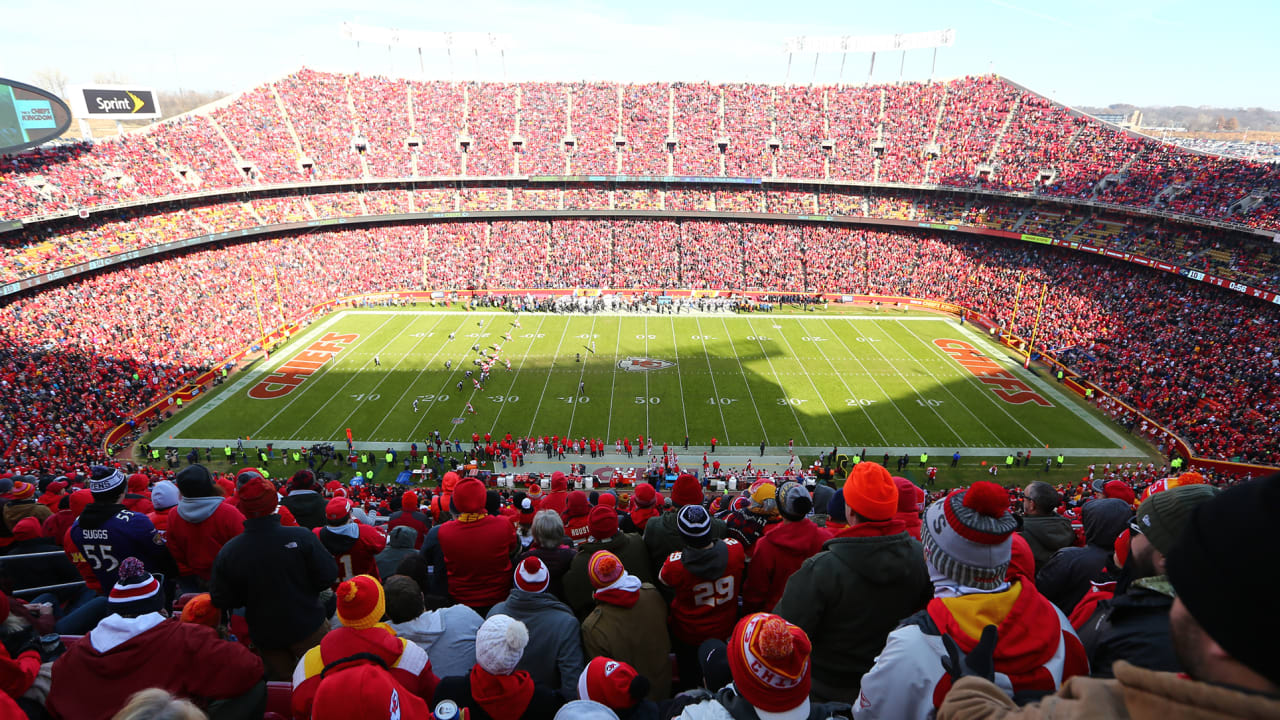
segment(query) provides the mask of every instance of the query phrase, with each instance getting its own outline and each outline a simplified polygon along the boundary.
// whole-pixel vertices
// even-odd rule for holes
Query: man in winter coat
[[[585,664],[579,626],[569,607],[549,593],[550,574],[545,565],[536,557],[528,557],[519,563],[514,572],[514,585],[507,599],[493,607],[488,616],[506,615],[525,624],[529,631],[529,641],[519,665],[520,669],[528,671],[535,682],[557,689],[565,699],[577,698],[576,682]]]
[[[35,496],[36,490],[35,479],[31,476],[21,476],[13,485],[12,489],[5,496],[6,502],[3,509],[3,519],[6,527],[11,533],[14,526],[20,521],[28,517],[34,517],[41,523],[52,515],[53,511],[48,507],[37,502]]]
[[[874,462],[864,461],[852,468],[841,492],[848,527],[823,545],[823,551],[806,560],[790,578],[775,608],[777,614],[801,627],[814,642],[813,698],[820,701],[851,702],[856,699],[861,678],[871,668],[887,637],[898,622],[926,605],[932,593],[920,543],[906,534],[903,522],[894,518],[898,507],[897,487],[886,469]]]
[[[486,491],[482,482],[473,477],[457,483],[452,500],[458,511],[457,517],[439,526],[438,541],[447,574],[448,590],[453,600],[485,614],[495,604],[503,600],[511,587],[512,557],[518,545],[514,527],[503,517],[488,515],[485,510]],[[424,555],[429,548],[424,543]]]
[[[756,613],[744,617],[737,624],[726,647],[722,645],[733,683],[713,693],[702,690],[692,698],[699,701],[686,704],[678,717],[687,720],[825,720],[832,717],[849,715],[848,704],[811,702],[811,673],[814,662],[809,639],[803,630],[779,616],[766,613]]]
[[[439,678],[466,674],[475,663],[475,637],[483,619],[470,608],[462,604],[427,609],[422,591],[414,579],[404,575],[392,575],[384,583],[387,615],[390,625],[398,635],[417,644],[425,650],[432,659],[434,671]]]
[[[1052,696],[1019,708],[990,677],[976,677],[962,669],[937,716],[942,720],[1018,718],[1056,718],[1100,720],[1135,718],[1280,718],[1280,669],[1274,652],[1280,637],[1274,618],[1274,597],[1258,590],[1257,572],[1271,561],[1275,518],[1280,511],[1280,474],[1236,486],[1197,506],[1166,558],[1167,575],[1176,595],[1169,617],[1174,650],[1189,676],[1140,668],[1122,660],[1114,664],[1115,679],[1072,677]],[[1221,598],[1231,598],[1226,609]]]
[[[588,659],[603,656],[628,662],[650,681],[649,700],[660,701],[670,697],[671,683],[670,643],[667,633],[667,604],[654,586],[627,572],[620,558],[608,551],[602,550],[592,555],[588,563],[587,572],[596,606],[582,623],[583,648]]]
[[[588,577],[587,566],[592,556],[601,550],[609,551],[619,559],[628,573],[638,578],[643,583],[655,584],[656,579],[651,568],[647,548],[639,535],[619,532],[618,516],[612,509],[602,505],[593,508],[588,517],[589,537],[579,548],[563,580],[564,590],[568,603],[577,615],[582,616],[590,612],[594,605],[592,598],[593,588]]]
[[[777,488],[771,480],[761,479],[751,485],[746,498],[748,502],[745,508],[732,510],[724,519],[728,537],[735,539],[741,544],[749,558],[753,556],[755,544],[769,530],[773,530],[780,520],[777,510],[776,494]]]
[[[1005,580],[1011,556],[1011,539],[1018,522],[1008,511],[1008,492],[994,483],[979,480],[966,490],[955,490],[928,509],[922,528],[922,544],[935,592],[926,609],[904,620],[889,636],[872,669],[862,678],[859,699],[854,705],[855,718],[931,719],[950,687],[951,677],[943,668],[942,659],[949,655],[942,638],[946,634],[967,654],[979,645],[985,625],[995,625],[1000,633],[993,652],[994,677],[1001,689],[1011,697],[1028,700],[1054,692],[1068,677],[1088,674],[1086,654],[1066,616],[1027,582]]]
[[[1089,501],[1083,508],[1082,517],[1086,543],[1085,547],[1069,547],[1058,551],[1037,571],[1036,584],[1038,590],[1064,612],[1071,612],[1088,590],[1090,580],[1106,566],[1113,553],[1116,537],[1128,526],[1132,513],[1130,505],[1119,499],[1107,498]]]
[[[590,536],[589,523],[589,516],[592,506],[586,493],[581,490],[577,490],[568,493],[565,510],[562,514],[562,518],[566,535],[569,541],[575,548],[588,540]]]
[[[339,569],[339,581],[348,580],[358,575],[369,575],[377,578],[379,571],[375,557],[385,549],[387,540],[381,531],[370,526],[357,523],[352,519],[353,504],[348,498],[334,497],[326,505],[326,526],[313,531],[328,552],[334,557]]]
[[[1152,670],[1178,672],[1183,670],[1175,655],[1169,628],[1169,612],[1175,595],[1165,573],[1166,558],[1180,536],[1194,507],[1216,496],[1216,490],[1210,485],[1186,485],[1153,494],[1140,505],[1131,527],[1130,545],[1123,575],[1128,586],[1115,597],[1099,602],[1092,616],[1078,629],[1089,658],[1092,677],[1113,677],[1112,666],[1117,660],[1125,660],[1137,666]]]
[[[376,555],[375,560],[380,578],[388,578],[396,574],[396,569],[404,558],[418,552],[414,547],[416,532],[412,527],[402,525],[390,529],[385,549]]]
[[[624,533],[633,533],[643,536],[650,520],[659,516],[662,511],[659,505],[657,492],[652,485],[646,482],[638,484],[631,495],[627,512],[620,521],[620,527]]]
[[[894,517],[903,521],[907,532],[914,539],[919,540],[920,536],[922,504],[924,497],[924,491],[905,478],[895,476],[893,479],[899,491],[898,510]]]
[[[47,708],[54,717],[79,720],[106,720],[116,714],[134,693],[149,688],[161,688],[177,696],[200,702],[210,701],[209,714],[214,717],[261,718],[265,709],[266,697],[262,660],[241,644],[222,640],[213,629],[196,623],[182,623],[166,618],[164,596],[159,583],[136,558],[125,558],[119,566],[119,582],[113,586],[108,599],[112,612],[78,642],[69,645],[66,652],[54,663]]]
[[[806,517],[812,507],[812,498],[803,486],[794,482],[786,482],[778,489],[776,499],[778,509],[783,522],[756,542],[755,550],[749,565],[742,595],[744,612],[771,611],[781,598],[789,578],[809,558],[821,551],[825,542],[831,539],[831,534],[816,525]]]
[[[704,499],[702,487],[692,475],[681,475],[672,487],[671,498],[675,510],[651,519],[645,524],[644,541],[649,553],[651,567],[660,570],[669,556],[684,549],[685,542],[678,528],[677,516],[680,509],[689,505],[702,505]],[[719,540],[727,537],[727,527],[724,521],[712,518],[709,539]],[[732,628],[726,628],[726,637],[728,632]]]
[[[182,498],[170,514],[165,538],[170,552],[177,563],[179,572],[179,584],[183,592],[201,592],[206,591],[215,557],[226,542],[243,532],[244,516],[239,510],[224,501],[224,497],[218,493],[208,470],[202,464],[192,464],[183,468],[174,479]]]
[[[67,541],[90,567],[103,592],[109,591],[117,581],[119,564],[126,557],[137,557],[149,572],[169,574],[177,569],[164,543],[146,516],[125,509],[121,502],[126,489],[125,476],[118,469],[96,465],[92,470],[89,485],[93,500],[73,523],[67,534]]]
[[[435,695],[435,717],[446,717],[449,711],[465,710],[470,720],[505,720],[511,718],[526,720],[552,720],[565,700],[552,688],[536,682],[528,672],[517,669],[529,643],[529,633],[524,623],[504,615],[494,615],[485,620],[476,634],[476,663],[465,675],[442,678]]]
[[[154,510],[154,506],[150,498],[149,484],[150,480],[147,475],[140,473],[135,473],[127,476],[127,491],[123,501],[124,506],[132,511],[144,514],[148,514]]]
[[[213,604],[224,611],[244,607],[250,637],[265,662],[268,680],[288,680],[302,654],[318,644],[329,628],[328,613],[318,598],[319,592],[331,588],[337,579],[338,569],[333,557],[312,532],[302,527],[282,527],[275,511],[278,499],[274,486],[255,470],[242,471],[237,479],[239,507],[245,516],[244,532],[226,543],[215,559],[210,585]]]
[[[1076,537],[1070,521],[1054,512],[1061,501],[1060,494],[1051,484],[1041,481],[1036,481],[1027,485],[1023,492],[1023,527],[1020,532],[1027,541],[1033,553],[1037,571],[1042,568],[1057,551],[1074,545]]]
[[[734,539],[721,540],[713,537],[712,518],[700,504],[687,504],[677,513],[678,530],[685,544],[684,550],[669,554],[659,573],[659,579],[673,594],[668,621],[681,674],[681,685],[695,688],[702,680],[696,652],[702,642],[711,639],[723,640],[728,637],[737,618],[738,599],[746,560],[744,548]]]
[[[568,494],[568,482],[564,472],[556,471],[552,473],[550,484],[550,491],[543,496],[540,502],[538,510],[551,510],[563,516],[567,506]]]
[[[324,526],[326,500],[316,489],[314,473],[309,469],[301,469],[290,478],[288,494],[280,504],[289,510],[299,525],[310,530]]]
[[[461,479],[455,471],[444,472],[441,481],[441,492],[432,497],[430,504],[430,512],[436,526],[451,519],[450,515],[452,506],[452,495]]]
[[[419,510],[419,501],[418,494],[413,491],[407,491],[402,494],[401,501],[401,510],[391,513],[387,526],[389,532],[398,527],[408,527],[415,531],[412,547],[419,550],[432,524],[431,518],[425,513]],[[384,576],[389,577],[391,573]]]
[[[400,637],[381,621],[385,614],[385,594],[377,579],[366,575],[358,575],[339,584],[336,590],[337,612],[341,625],[324,636],[319,645],[308,650],[296,667],[293,674],[292,710],[294,719],[305,720],[311,717],[313,701],[324,670],[328,665],[361,653],[368,653],[380,659],[404,688],[428,702],[433,697],[438,680],[426,651],[411,641]]]

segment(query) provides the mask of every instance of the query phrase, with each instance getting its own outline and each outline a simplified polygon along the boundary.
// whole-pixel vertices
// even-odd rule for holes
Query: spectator
[[[941,638],[948,636],[967,653],[980,643],[980,624],[996,625],[1002,633],[995,645],[992,664],[1005,694],[1025,698],[1051,693],[1068,678],[1089,673],[1084,650],[1065,616],[1029,583],[1005,580],[1010,559],[1011,537],[1018,523],[1008,510],[1009,498],[1003,487],[981,480],[965,490],[955,490],[929,507],[922,528],[922,542],[935,592],[926,609],[904,620],[889,636],[872,669],[863,677],[854,715],[858,718],[931,718],[952,682],[940,660],[948,655]]]
[[[202,464],[190,464],[177,473],[174,482],[182,496],[176,508],[167,520],[168,526],[165,536],[169,550],[177,564],[179,572],[178,582],[183,592],[201,592],[206,591],[215,558],[225,543],[242,532],[245,518],[239,510],[224,501],[224,497],[216,489],[210,472]]]
[[[30,482],[20,479],[14,482],[12,488],[5,496],[7,501],[3,508],[3,518],[6,526],[11,533],[17,523],[25,518],[31,517],[42,523],[53,514],[48,507],[37,502],[35,495],[36,490],[35,479],[30,476],[22,476],[30,479]]]
[[[893,479],[898,488],[898,511],[894,516],[904,522],[908,534],[916,540],[920,539],[922,503],[924,499],[924,491],[905,478],[895,476]]]
[[[539,506],[539,510],[551,510],[563,516],[567,506],[568,496],[568,479],[562,471],[554,471],[550,480],[550,491],[543,496]]]
[[[1117,719],[1151,717],[1280,717],[1280,672],[1271,649],[1278,641],[1270,596],[1257,592],[1252,578],[1269,557],[1262,554],[1270,541],[1272,520],[1280,509],[1280,476],[1273,475],[1229,489],[1196,507],[1166,558],[1168,577],[1176,596],[1168,616],[1174,650],[1187,675],[1145,669],[1121,660],[1114,664],[1115,679],[1073,677],[1054,695],[1020,709],[989,677],[959,677],[939,710],[939,719],[1044,717]],[[1223,612],[1222,597],[1231,597],[1231,612]]]
[[[151,492],[151,501],[154,508],[147,516],[161,537],[166,537],[167,533],[170,510],[178,505],[180,501],[180,493],[176,485],[172,481],[164,480],[157,483]]]
[[[591,611],[593,588],[587,572],[589,562],[596,552],[607,550],[619,559],[628,573],[638,578],[641,583],[653,584],[656,580],[653,574],[646,548],[641,537],[633,534],[619,532],[618,514],[612,509],[602,505],[592,509],[588,517],[589,537],[578,549],[564,578],[564,586],[567,602],[577,615],[582,616]]]
[[[73,645],[54,663],[47,707],[55,717],[105,720],[124,707],[131,695],[145,688],[160,688],[180,697],[208,701],[210,718],[259,719],[264,714],[266,698],[262,661],[243,645],[223,640],[209,627],[166,619],[162,587],[138,559],[130,557],[120,563],[118,583],[112,587],[109,599],[113,613],[102,620],[87,636]]]
[[[578,694],[581,699],[600,703],[613,711],[620,720],[658,720],[658,706],[653,700],[645,698],[650,694],[650,684],[647,678],[625,662],[601,656],[591,660],[584,669],[578,681]]]
[[[568,493],[565,510],[561,516],[564,523],[564,531],[571,545],[576,548],[589,538],[588,516],[591,511],[592,506],[586,493],[581,490],[577,490]]]
[[[679,717],[688,720],[706,717],[728,717],[758,720],[773,718],[792,720],[819,720],[848,713],[848,705],[812,702],[810,698],[812,660],[810,639],[801,628],[776,615],[756,613],[742,618],[737,624],[728,643],[727,660],[733,683],[713,694],[706,694],[700,703],[685,706]]]
[[[326,634],[319,644],[306,652],[293,672],[293,690],[291,700],[294,719],[305,720],[311,717],[315,695],[326,668],[335,663],[359,654],[371,654],[388,668],[397,682],[412,694],[427,700],[433,696],[438,681],[426,651],[413,642],[400,637],[382,621],[385,616],[385,594],[377,579],[367,575],[359,575],[340,583],[336,589],[337,613],[341,626]]]
[[[1061,501],[1060,494],[1051,484],[1041,481],[1034,481],[1026,486],[1023,491],[1023,527],[1020,532],[1031,548],[1035,561],[1037,571],[1046,565],[1049,559],[1059,550],[1074,545],[1076,537],[1070,521],[1055,512]]]
[[[113,716],[111,720],[207,720],[208,716],[190,701],[176,697],[164,689],[155,688],[140,691],[131,696],[123,708]]]
[[[155,528],[145,516],[126,510],[121,503],[126,490],[125,477],[118,469],[95,465],[89,485],[93,500],[73,523],[68,533],[68,540],[87,562],[102,589],[106,592],[117,583],[120,558],[135,557],[142,561],[149,572],[168,573],[175,565],[164,544],[160,542]]]
[[[30,588],[72,584],[82,579],[67,555],[63,554],[28,557],[5,557],[0,563],[0,576],[5,587],[18,590]],[[54,629],[63,634],[82,634],[92,627],[105,614],[102,601],[94,590],[82,585],[43,592],[31,599],[32,604],[49,603],[58,621]],[[62,546],[43,536],[39,522],[32,516],[18,522],[14,529],[13,541],[7,549],[5,556],[33,555],[40,553],[56,553],[63,550]]]
[[[677,513],[678,530],[685,548],[668,556],[659,573],[659,581],[669,588],[674,597],[669,611],[668,622],[673,640],[673,648],[681,671],[680,682],[684,687],[695,687],[701,682],[697,657],[698,646],[707,639],[724,640],[729,634],[737,617],[738,599],[746,561],[744,548],[734,539],[717,539],[713,533],[713,519],[701,505],[694,502],[682,506]]]
[[[0,664],[0,710],[5,710],[7,705],[11,715],[0,715],[5,718],[44,717],[44,708],[49,688],[48,652],[42,647],[41,636],[50,630],[49,621],[32,614],[21,602],[0,592]]]
[[[567,541],[561,516],[552,511],[543,509],[535,515],[532,525],[533,543],[530,549],[519,556],[518,561],[530,557],[537,557],[547,568],[551,575],[550,593],[563,602],[566,601],[564,579],[570,568],[576,553]]]
[[[666,632],[668,611],[666,603],[653,585],[628,572],[618,557],[606,549],[593,554],[589,560],[587,572],[596,606],[582,623],[583,650],[588,658],[606,656],[623,660],[636,668],[650,681],[649,696],[651,700],[664,700],[670,696],[671,683],[670,642]]]
[[[831,539],[831,534],[816,525],[806,517],[812,509],[812,497],[802,485],[794,482],[787,482],[777,489],[776,503],[782,522],[757,540],[742,592],[744,613],[772,610],[781,598],[788,580],[801,566],[804,561],[821,551],[825,542]]]
[[[329,629],[328,614],[317,595],[337,582],[338,569],[333,557],[314,534],[304,528],[282,527],[275,511],[278,501],[275,487],[255,470],[242,470],[237,477],[239,507],[245,516],[244,532],[226,543],[215,559],[210,584],[210,592],[214,605],[225,612],[244,607],[251,640],[263,659],[269,680],[289,680],[297,663],[308,650],[317,645]]]
[[[565,700],[552,688],[535,682],[528,672],[518,669],[529,640],[528,630],[523,623],[504,615],[492,615],[482,624],[476,635],[476,664],[467,675],[442,678],[435,695],[436,715],[440,714],[441,702],[451,702],[457,708],[466,710],[472,720],[501,720],[505,718],[522,718],[526,720],[550,720]]]
[[[513,526],[504,518],[488,515],[485,511],[486,492],[483,483],[472,477],[457,483],[452,499],[458,510],[457,518],[439,526],[438,541],[447,574],[448,592],[455,601],[466,605],[484,616],[492,606],[505,598],[511,586],[512,556],[519,546]],[[424,543],[423,552],[427,553],[430,543]]]
[[[514,585],[507,599],[493,607],[488,616],[503,615],[521,622],[529,629],[528,644],[519,665],[520,669],[528,671],[535,682],[558,689],[563,698],[576,699],[576,682],[584,665],[583,650],[579,625],[568,606],[549,593],[550,575],[548,568],[536,557],[526,557],[517,566],[514,573]]]
[[[1088,654],[1092,677],[1113,677],[1112,666],[1121,659],[1144,669],[1171,672],[1183,671],[1175,656],[1169,629],[1169,611],[1175,597],[1165,572],[1166,558],[1180,536],[1195,507],[1213,498],[1217,491],[1209,485],[1187,485],[1156,493],[1142,503],[1131,526],[1130,545],[1123,575],[1129,586],[1111,599],[1100,601],[1090,619],[1080,628],[1080,638]]]
[[[645,482],[637,485],[631,495],[628,512],[623,516],[620,525],[624,533],[635,533],[643,536],[651,519],[660,516],[662,511],[658,504],[656,491],[651,484]]]
[[[392,513],[387,524],[388,533],[401,526],[409,527],[415,531],[412,548],[420,549],[432,524],[431,519],[424,513],[419,510],[419,498],[417,493],[413,491],[407,491],[402,494],[400,510]]]
[[[751,485],[746,496],[749,502],[745,508],[732,510],[725,520],[727,536],[737,540],[743,547],[749,557],[753,556],[755,544],[764,534],[779,522],[776,498],[777,486],[769,479],[759,479]]]
[[[132,511],[144,514],[150,514],[154,509],[149,490],[150,478],[144,473],[133,473],[127,477],[126,481],[128,489],[123,501],[126,508]]]
[[[466,674],[475,663],[475,637],[483,619],[470,608],[461,604],[427,609],[421,589],[413,578],[403,575],[392,575],[384,582],[387,615],[392,628],[399,635],[419,645],[432,660],[435,673],[441,678]]]
[[[1072,547],[1059,550],[1037,571],[1036,586],[1043,595],[1065,612],[1071,611],[1088,590],[1090,580],[1106,566],[1112,554],[1116,538],[1127,526],[1132,515],[1132,508],[1122,500],[1111,498],[1088,501],[1084,506],[1082,516],[1086,543],[1084,547]]]
[[[444,472],[441,481],[441,492],[433,496],[430,503],[431,512],[436,526],[450,519],[448,516],[452,507],[452,495],[460,479],[459,475],[453,471]]]
[[[403,524],[390,529],[386,548],[376,555],[375,560],[378,573],[378,577],[389,578],[396,574],[396,569],[405,557],[418,554],[414,547],[414,542],[417,537],[417,531],[409,525]],[[426,533],[421,537],[425,539]]]
[[[905,533],[905,524],[894,517],[898,507],[897,487],[886,469],[873,462],[863,461],[852,468],[841,492],[848,527],[823,545],[823,551],[806,560],[790,578],[776,608],[777,614],[800,627],[809,637],[818,639],[814,649],[813,698],[819,701],[854,702],[863,677],[872,667],[889,634],[899,621],[925,606],[930,597],[929,571],[925,567],[921,545]],[[859,612],[848,612],[852,603],[859,607]]]
[[[318,720],[409,720],[415,718],[430,718],[430,704],[400,684],[392,669],[380,663],[376,655],[360,654],[354,657],[340,659],[327,668],[328,672],[315,689],[311,719]]]
[[[679,510],[688,505],[702,505],[704,498],[702,487],[693,476],[685,474],[678,477],[671,490],[671,499],[674,509],[646,522],[643,537],[650,556],[651,567],[661,569],[671,554],[683,550],[687,544],[679,529],[677,519]],[[710,522],[709,533],[709,540],[719,540],[727,537],[727,528],[724,521],[712,518]],[[725,628],[725,637],[731,629],[732,628]],[[637,496],[641,490],[637,487]]]
[[[290,480],[288,493],[280,504],[289,510],[297,522],[299,526],[311,529],[319,528],[325,525],[326,501],[315,488],[315,474],[309,469],[301,469],[294,474]]]
[[[353,502],[344,497],[334,497],[327,504],[325,510],[326,526],[313,531],[323,546],[334,558],[339,569],[339,581],[348,580],[359,575],[369,575],[377,579],[379,571],[375,557],[385,549],[387,540],[382,532],[370,526],[357,523],[352,519]]]

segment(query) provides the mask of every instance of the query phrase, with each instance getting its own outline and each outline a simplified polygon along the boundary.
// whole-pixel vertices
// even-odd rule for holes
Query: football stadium
[[[1100,117],[1054,99],[1036,80],[965,67],[952,78],[873,80],[876,53],[946,51],[960,41],[946,32],[788,39],[786,79],[767,82],[474,80],[295,67],[172,117],[146,82],[43,87],[26,78],[0,79],[0,590],[7,600],[0,718],[185,718],[864,718],[1280,716],[1280,675],[1267,649],[1278,639],[1255,585],[1269,517],[1280,508],[1280,163],[1180,145],[1121,117]],[[343,24],[343,38],[375,48],[515,53],[502,35],[403,31]],[[841,54],[839,82],[793,82],[791,58],[811,54]],[[868,56],[868,82],[844,81],[845,58]]]

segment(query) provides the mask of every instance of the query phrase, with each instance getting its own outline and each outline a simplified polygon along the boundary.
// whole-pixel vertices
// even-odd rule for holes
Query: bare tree
[[[53,93],[62,98],[66,99],[66,87],[68,83],[68,78],[60,69],[54,68],[44,68],[35,73],[35,84],[40,87]]]

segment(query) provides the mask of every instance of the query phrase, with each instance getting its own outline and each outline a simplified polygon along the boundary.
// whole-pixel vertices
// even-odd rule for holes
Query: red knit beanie
[[[633,707],[645,697],[649,690],[649,682],[627,663],[600,656],[592,659],[579,677],[578,688],[580,699],[598,702],[614,710],[627,710]]]
[[[608,540],[616,535],[619,527],[617,514],[613,509],[602,504],[592,509],[588,516],[588,528],[591,536],[597,541]]]
[[[571,492],[567,495],[565,517],[570,518],[588,515],[592,507],[586,493],[580,490],[576,490]]]
[[[251,478],[241,486],[237,492],[238,506],[247,519],[263,517],[271,514],[276,510],[278,503],[278,497],[275,487],[268,481],[260,476]]]
[[[485,511],[486,491],[484,484],[476,478],[468,478],[458,483],[453,492],[453,501],[460,513],[480,513]]]
[[[896,514],[898,507],[898,488],[888,471],[881,465],[868,461],[863,461],[854,466],[850,472],[843,488],[843,492],[846,504],[861,516],[871,521],[882,521],[890,519]]]
[[[417,493],[413,491],[406,491],[402,496],[402,510],[406,512],[416,511],[419,506],[419,499]]]
[[[650,483],[640,483],[635,489],[632,500],[637,507],[644,508],[652,507],[656,501],[656,490]]]
[[[796,709],[807,702],[811,685],[810,664],[811,643],[804,631],[779,616],[767,613],[755,613],[739,621],[730,639],[728,650],[729,665],[736,689],[755,709],[773,713],[779,713]]]
[[[683,474],[678,477],[671,490],[672,503],[678,506],[693,505],[700,505],[703,500],[703,491],[701,485],[695,477],[689,474]]]

